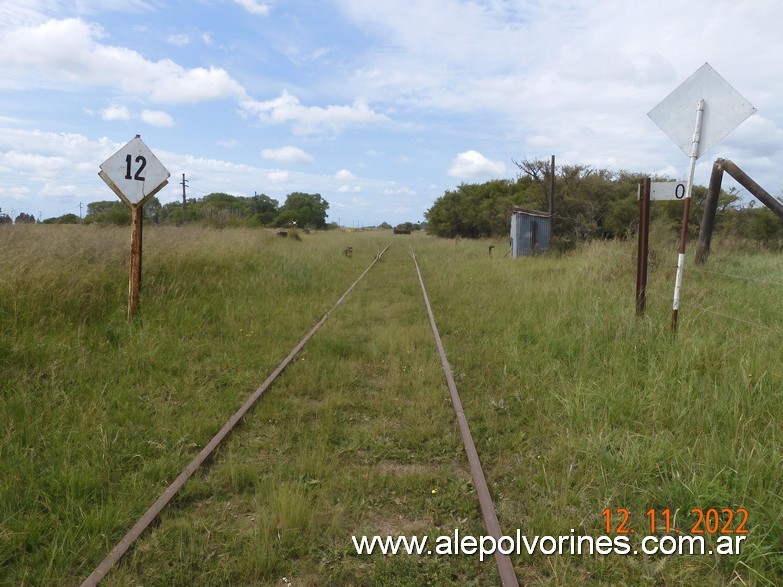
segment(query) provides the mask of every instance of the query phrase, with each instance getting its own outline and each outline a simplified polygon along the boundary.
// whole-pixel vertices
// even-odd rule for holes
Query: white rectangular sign
[[[651,182],[650,199],[653,200],[678,200],[682,201],[685,199],[686,191],[686,181]]]

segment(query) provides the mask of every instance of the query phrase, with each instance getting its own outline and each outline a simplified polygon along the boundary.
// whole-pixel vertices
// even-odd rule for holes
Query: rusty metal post
[[[637,265],[636,310],[637,316],[643,316],[645,312],[646,302],[646,291],[648,271],[649,243],[650,196],[651,182],[651,178],[645,177],[640,184],[640,205]]]
[[[719,197],[721,189],[723,174],[722,159],[716,159],[713,165],[704,209],[699,234],[695,255],[695,264],[702,265],[706,263],[710,251],[711,239],[714,228]]]
[[[131,321],[137,310],[139,303],[140,295],[142,264],[142,240],[143,218],[143,203],[131,206],[131,241],[130,258],[128,312],[128,320]]]

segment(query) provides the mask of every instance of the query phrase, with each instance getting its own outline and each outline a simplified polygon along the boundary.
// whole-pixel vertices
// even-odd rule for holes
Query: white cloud
[[[346,181],[355,179],[357,177],[353,173],[346,169],[342,169],[335,174],[335,179]]]
[[[267,179],[274,184],[283,184],[288,182],[291,176],[289,172],[283,171],[275,171],[267,173]]]
[[[285,146],[275,149],[266,148],[262,151],[261,156],[265,159],[271,160],[278,163],[299,164],[308,164],[314,161],[313,157],[301,149],[291,146]]]
[[[0,192],[3,185],[19,185],[22,177],[27,185],[30,196],[38,198],[38,204],[45,210],[47,201],[54,197],[65,197],[71,195],[75,198],[81,197],[85,201],[110,198],[112,194],[98,177],[97,173],[100,163],[120,148],[120,144],[105,138],[91,140],[81,134],[46,132],[7,128],[1,128],[0,133],[0,168],[3,172],[0,182]],[[73,194],[72,186],[77,186],[78,190]]]
[[[496,96],[481,97],[486,91],[484,81],[519,71],[533,61],[531,55],[560,29],[560,22],[547,30],[548,37],[539,37],[533,23],[540,20],[540,13],[548,11],[555,2],[539,3],[528,0],[516,1],[467,2],[460,0],[400,0],[393,2],[358,0],[338,0],[338,4],[350,20],[371,31],[378,43],[355,70],[355,79],[369,96],[377,100],[385,96],[391,101],[396,99],[413,106],[425,105],[441,109],[449,109],[484,103]]]
[[[104,109],[101,113],[101,117],[103,120],[110,121],[122,120],[125,121],[130,120],[131,116],[129,109],[125,106],[111,106]]]
[[[5,151],[35,152],[70,157],[103,157],[99,163],[116,151],[121,145],[105,138],[93,142],[81,134],[45,132],[38,130],[31,131],[22,129],[2,128],[0,132],[0,152]]]
[[[504,163],[500,161],[493,161],[487,158],[480,153],[474,150],[470,150],[465,152],[459,153],[452,163],[448,173],[451,177],[462,178],[499,177],[506,173],[506,167]]]
[[[417,192],[409,188],[385,188],[382,193],[387,196],[401,195],[410,196],[416,196]]]
[[[169,43],[181,47],[187,46],[190,42],[190,38],[188,34],[183,33],[179,34],[174,34],[170,35],[165,39]]]
[[[292,62],[298,66],[303,66],[313,62],[323,61],[325,57],[331,53],[333,49],[324,47],[320,47],[309,53],[303,53],[299,47],[295,46],[291,46],[286,49],[285,53]]]
[[[176,126],[173,118],[166,112],[155,110],[143,110],[139,116],[133,115],[126,106],[114,105],[102,110],[100,114],[102,119],[106,121],[126,121],[137,118],[152,126],[161,127],[172,127]]]
[[[78,185],[62,184],[46,182],[40,191],[40,195],[56,198],[67,198],[78,197],[80,191]]]
[[[337,192],[342,193],[351,193],[362,192],[362,187],[358,186],[343,185],[343,186],[338,187]]]
[[[250,13],[256,15],[262,16],[266,16],[270,13],[270,9],[268,5],[258,0],[234,0],[236,4],[240,5],[242,7]]]
[[[130,94],[140,94],[155,102],[170,103],[192,103],[229,98],[242,99],[247,97],[244,88],[223,69],[212,67],[187,69],[168,59],[150,61],[134,50],[99,43],[106,35],[99,25],[89,24],[80,19],[71,18],[63,20],[51,20],[39,25],[17,28],[0,37],[0,60],[5,64],[0,73],[0,88],[10,89],[45,88],[62,86],[111,87]]]
[[[39,176],[47,177],[56,176],[62,171],[67,169],[71,166],[71,162],[67,157],[15,151],[11,150],[0,154],[0,167],[5,168],[9,168],[18,171],[23,170],[28,171]]]
[[[327,130],[337,131],[347,126],[356,125],[364,125],[374,123],[389,122],[387,117],[372,110],[364,99],[357,99],[349,106],[339,106],[331,105],[324,108],[317,106],[303,106],[297,97],[283,91],[279,97],[268,101],[242,100],[240,105],[244,114],[256,116],[261,122],[270,124],[277,123],[293,123],[295,132],[306,134]]]
[[[172,127],[176,126],[173,118],[167,113],[162,111],[144,110],[141,114],[141,120],[149,125],[159,127]]]
[[[29,188],[25,187],[12,187],[0,186],[0,196],[16,200],[21,201],[25,200],[30,192]]]

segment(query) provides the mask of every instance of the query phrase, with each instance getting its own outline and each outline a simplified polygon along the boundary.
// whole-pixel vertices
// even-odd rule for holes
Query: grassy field
[[[495,562],[474,557],[357,556],[351,535],[483,533],[476,499],[409,250],[419,261],[504,532],[527,535],[604,535],[604,512],[626,508],[638,534],[649,534],[648,510],[670,510],[675,525],[687,532],[694,523],[691,508],[747,508],[749,533],[739,556],[525,555],[512,557],[522,585],[778,585],[783,579],[783,373],[779,349],[783,320],[779,307],[783,278],[781,255],[716,246],[706,272],[686,269],[679,334],[668,332],[675,254],[673,244],[654,237],[647,317],[634,317],[635,243],[596,242],[568,255],[515,260],[504,257],[505,243],[436,240],[422,235],[392,236],[391,232],[319,233],[281,240],[268,231],[146,228],[141,310],[131,325],[126,322],[128,230],[85,226],[13,226],[0,229],[0,585],[76,585],[97,565],[124,533],[387,243],[394,244],[202,471],[193,478],[158,522],[104,581],[112,585],[497,585]]]

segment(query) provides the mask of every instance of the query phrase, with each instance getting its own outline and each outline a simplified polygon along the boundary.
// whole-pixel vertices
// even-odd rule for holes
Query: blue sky
[[[158,195],[163,203],[181,198],[181,174],[186,173],[190,198],[218,191],[247,196],[262,192],[281,201],[293,191],[318,192],[330,203],[329,219],[348,226],[419,221],[437,197],[462,183],[517,177],[516,159],[557,157],[559,162],[685,177],[688,160],[646,114],[706,61],[759,110],[698,162],[695,182],[706,185],[712,161],[719,156],[732,159],[775,196],[780,195],[783,142],[783,41],[779,33],[783,4],[778,0],[660,0],[643,4],[621,0],[187,0],[2,0],[0,16],[0,209],[14,216],[22,211],[45,218],[79,210],[79,203],[116,198],[97,175],[101,163],[138,133],[171,173],[171,183]]]

